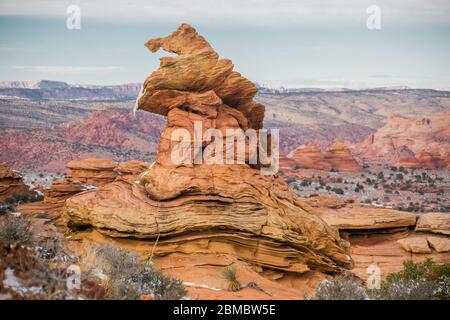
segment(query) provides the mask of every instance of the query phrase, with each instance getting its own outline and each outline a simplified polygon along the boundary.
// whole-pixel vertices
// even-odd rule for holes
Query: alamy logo
[[[375,264],[370,264],[366,270],[366,273],[369,275],[367,281],[367,288],[370,289],[380,289],[381,283],[381,269]]]
[[[380,30],[381,28],[381,9],[378,5],[372,5],[367,8],[366,13],[369,14],[366,24],[368,29],[371,30]]]
[[[81,270],[79,266],[75,264],[71,265],[67,268],[67,272],[68,276],[66,280],[66,285],[67,289],[72,290],[79,290],[81,287]]]
[[[79,6],[77,5],[71,5],[67,7],[66,12],[69,16],[66,21],[66,27],[70,30],[77,30],[81,29],[81,10]]]

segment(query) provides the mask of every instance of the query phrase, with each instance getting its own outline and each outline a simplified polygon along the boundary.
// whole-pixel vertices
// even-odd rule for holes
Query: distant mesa
[[[119,85],[100,86],[92,85],[74,85],[59,81],[41,80],[39,81],[8,81],[0,82],[0,96],[37,100],[120,100],[133,100],[139,93],[141,85],[134,83]]]
[[[420,117],[409,117],[397,115],[390,116],[385,126],[379,129],[375,134],[371,135],[363,142],[355,146],[354,151],[356,155],[368,163],[383,163],[411,168],[424,168],[433,169],[446,168],[448,165],[448,155],[450,151],[450,111],[440,111]]]

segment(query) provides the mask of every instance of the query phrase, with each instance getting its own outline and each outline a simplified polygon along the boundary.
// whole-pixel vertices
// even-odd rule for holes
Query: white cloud
[[[124,71],[124,67],[112,66],[97,67],[79,66],[12,66],[12,69],[18,70],[22,70],[46,74],[79,75],[83,75],[106,74],[111,73],[119,71]]]

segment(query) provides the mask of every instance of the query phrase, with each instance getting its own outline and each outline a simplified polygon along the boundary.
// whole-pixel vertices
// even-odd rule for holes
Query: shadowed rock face
[[[226,254],[259,266],[299,273],[306,272],[311,269],[332,272],[351,267],[352,261],[348,253],[348,243],[340,238],[336,229],[330,227],[293,193],[285,182],[276,175],[262,175],[257,167],[249,165],[247,156],[242,164],[176,164],[171,161],[170,155],[177,141],[171,140],[172,132],[182,127],[192,133],[194,120],[201,121],[204,130],[212,128],[225,132],[229,129],[261,129],[265,108],[252,100],[257,88],[252,83],[233,70],[231,61],[218,58],[217,54],[206,41],[190,25],[183,25],[169,36],[148,41],[146,45],[153,52],[161,48],[178,55],[161,59],[160,68],[152,73],[145,82],[142,96],[138,99],[138,108],[166,116],[168,120],[167,126],[162,135],[155,163],[135,181],[119,177],[113,182],[97,189],[79,194],[67,200],[64,213],[64,219],[69,227],[93,226],[103,233],[113,237],[129,237],[145,239],[158,239],[160,244],[168,247],[170,252],[192,253],[201,250],[217,254]],[[202,140],[201,144],[204,149],[210,142]]]
[[[24,184],[20,175],[10,169],[6,164],[0,163],[0,204],[9,198],[19,195],[24,194],[30,194],[29,188]]]

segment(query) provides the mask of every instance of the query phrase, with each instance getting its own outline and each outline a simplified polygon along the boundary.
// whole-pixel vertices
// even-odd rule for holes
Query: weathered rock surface
[[[83,184],[90,184],[94,185],[99,186],[112,182],[117,177],[117,173],[114,170],[118,164],[111,159],[105,159],[89,158],[91,159],[74,160],[70,161],[66,166],[71,172],[67,175],[68,179],[73,181],[77,181]]]
[[[304,273],[313,270],[332,272],[351,266],[352,262],[348,254],[348,244],[340,238],[337,231],[329,226],[295,195],[278,175],[262,175],[256,164],[250,165],[247,152],[241,164],[174,163],[171,154],[180,141],[171,139],[174,130],[182,128],[192,133],[194,128],[194,121],[199,121],[204,129],[217,129],[226,134],[227,129],[261,129],[265,108],[252,100],[257,88],[233,69],[231,61],[219,58],[209,44],[191,26],[183,25],[168,37],[151,40],[145,45],[153,52],[161,48],[178,56],[161,58],[160,68],[154,71],[144,84],[144,92],[137,102],[140,109],[167,116],[168,124],[162,135],[155,163],[141,175],[140,183],[136,183],[122,177],[97,189],[79,194],[67,200],[64,215],[67,225],[73,228],[92,226],[105,234],[115,237],[129,237],[145,239],[159,239],[158,248],[164,251],[162,244],[168,244],[165,253],[199,251],[223,253],[259,266],[298,273]],[[190,139],[184,146],[194,151],[190,161],[199,156]],[[206,148],[212,142],[200,139],[201,147]]]
[[[287,156],[296,162],[294,163],[301,168],[308,169],[314,169],[319,170],[330,171],[332,168],[331,164],[326,160],[324,155],[318,147],[313,145],[308,146],[300,146]]]
[[[5,164],[0,163],[0,203],[4,202],[6,199],[22,194],[26,194],[30,193],[29,188],[24,184],[20,175],[12,170]]]
[[[339,229],[342,237],[348,240],[351,244],[351,254],[355,264],[352,271],[364,280],[368,277],[367,268],[375,265],[380,268],[382,278],[390,273],[401,271],[404,261],[411,260],[415,262],[422,261],[427,258],[431,258],[437,263],[448,263],[450,259],[450,254],[447,247],[450,240],[447,236],[424,232],[413,231],[416,224],[416,216],[410,213],[388,209],[358,205],[347,202],[341,199],[325,197],[304,198],[327,223]],[[420,214],[418,221],[429,214]]]
[[[147,162],[136,160],[131,160],[120,163],[115,169],[115,171],[120,175],[138,175],[142,173],[149,168],[151,164]]]
[[[294,162],[297,167],[305,169],[311,169],[327,171],[336,170],[334,171],[357,172],[362,172],[363,168],[359,164],[354,158],[349,148],[344,143],[336,142],[328,149],[323,153],[316,145],[300,146],[289,154],[288,158]]]
[[[415,226],[416,222],[416,215],[412,213],[399,211],[391,209],[385,209],[370,207],[364,207],[356,205],[350,208],[346,207],[341,210],[330,210],[320,213],[320,215],[329,225],[339,229],[340,230],[359,230],[395,228]]]
[[[411,237],[407,238],[401,239],[397,241],[402,247],[404,249],[409,252],[414,253],[424,254],[425,253],[431,253],[431,250],[428,244],[427,238],[423,237]]]
[[[450,239],[446,237],[431,236],[427,236],[427,240],[430,246],[438,252],[441,253],[450,251]]]
[[[353,157],[351,152],[349,148],[345,144],[337,142],[331,146],[324,154],[326,161],[330,164],[333,169],[337,171],[352,172],[362,172],[363,168],[359,164]]]
[[[446,235],[450,235],[450,214],[446,213],[427,213],[420,216],[417,222],[415,231],[425,231],[429,232],[442,234]]]

